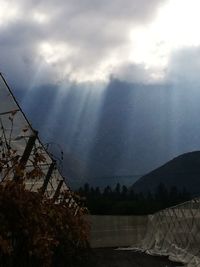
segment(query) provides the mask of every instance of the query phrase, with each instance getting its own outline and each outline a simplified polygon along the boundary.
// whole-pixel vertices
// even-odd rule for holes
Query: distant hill
[[[146,193],[149,191],[154,192],[159,184],[162,183],[169,189],[172,186],[176,186],[180,191],[184,188],[193,195],[196,196],[200,195],[200,151],[193,151],[195,152],[186,153],[179,156],[173,159],[162,166],[154,170],[141,178],[133,184],[133,188],[135,192],[141,192]]]

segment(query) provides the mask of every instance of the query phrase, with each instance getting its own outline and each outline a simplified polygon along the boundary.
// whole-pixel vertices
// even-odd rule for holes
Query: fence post
[[[64,180],[61,180],[58,185],[54,194],[53,198],[54,202],[56,201],[59,196],[61,188],[64,182]]]
[[[27,162],[31,153],[33,147],[38,136],[38,132],[36,131],[34,131],[32,136],[30,136],[24,151],[22,157],[21,157],[19,165],[22,170],[24,169]],[[14,176],[14,180],[18,181],[21,177],[15,174]]]
[[[50,179],[56,164],[56,163],[57,162],[53,161],[50,166],[49,168],[43,184],[41,188],[41,193],[44,194],[46,190]]]

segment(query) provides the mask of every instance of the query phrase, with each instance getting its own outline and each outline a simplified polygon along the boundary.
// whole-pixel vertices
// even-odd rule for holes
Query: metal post
[[[46,190],[50,179],[56,164],[56,161],[53,161],[50,166],[49,168],[43,184],[41,188],[41,193],[44,194]]]
[[[61,188],[63,184],[64,180],[61,180],[58,185],[53,197],[54,203],[56,201],[59,196]]]
[[[36,132],[35,130],[33,135],[29,137],[29,139],[22,156],[20,160],[20,163],[19,164],[21,169],[24,169],[27,162],[31,153],[33,147],[37,138],[38,134],[37,130]],[[21,177],[20,177],[15,174],[14,176],[14,180],[18,181]]]

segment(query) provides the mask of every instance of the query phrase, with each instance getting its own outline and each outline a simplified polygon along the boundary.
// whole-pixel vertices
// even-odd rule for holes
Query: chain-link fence
[[[150,254],[160,255],[164,255],[169,256],[169,258],[173,260],[182,262],[191,267],[196,266],[200,266],[200,199],[197,198],[190,201],[184,203],[161,211],[149,216],[147,231],[145,237],[140,245],[143,250]]]
[[[0,182],[4,182],[9,179],[24,179],[27,190],[36,191],[41,190],[43,194],[58,201],[64,196],[63,191],[68,192],[66,201],[72,206],[78,207],[68,186],[66,185],[65,180],[58,170],[57,163],[49,154],[40,140],[37,132],[31,126],[14,97],[10,89],[3,76],[0,73],[0,159],[1,157],[0,166]]]

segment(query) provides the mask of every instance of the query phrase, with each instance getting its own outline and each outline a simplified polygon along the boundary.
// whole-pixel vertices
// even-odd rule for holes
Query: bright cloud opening
[[[66,43],[59,43],[41,42],[39,46],[38,51],[40,55],[45,61],[46,63],[51,64],[58,63],[60,60],[65,59],[74,52],[72,50]]]
[[[33,19],[40,24],[43,24],[48,22],[49,20],[49,16],[47,14],[39,12],[34,12],[33,15]]]
[[[200,2],[197,0],[170,0],[167,4],[163,6],[158,10],[158,14],[154,21],[151,24],[133,29],[130,34],[130,38],[132,45],[132,47],[129,58],[132,61],[136,63],[141,63],[150,68],[155,67],[163,69],[167,66],[170,55],[173,50],[181,48],[187,46],[196,46],[200,45],[200,35],[198,34],[199,30],[200,20],[199,12],[200,8]],[[162,77],[161,73],[158,77]]]
[[[9,22],[10,22],[15,19],[18,15],[19,14],[19,10],[18,8],[16,4],[15,6],[13,2],[11,6],[9,2],[10,1],[2,0],[0,4],[0,26],[1,26],[8,23]]]
[[[16,51],[14,56],[24,65],[24,59],[30,59],[25,61],[30,63],[33,62],[40,63],[49,74],[52,70],[55,76],[67,77],[70,81],[83,82],[87,82],[108,81],[111,75],[119,77],[126,78],[130,81],[132,75],[135,78],[131,71],[133,65],[137,65],[140,70],[141,83],[148,76],[147,82],[162,81],[165,77],[169,60],[173,51],[187,47],[200,45],[200,37],[199,33],[200,18],[199,14],[200,6],[200,0],[164,0],[161,5],[159,0],[153,1],[156,3],[153,10],[151,4],[145,0],[140,3],[139,0],[129,1],[125,1],[120,0],[117,4],[113,4],[113,10],[118,11],[111,16],[105,12],[109,7],[104,3],[100,4],[101,8],[97,14],[95,9],[87,9],[84,4],[82,5],[75,3],[71,0],[67,0],[65,4],[60,5],[53,2],[41,1],[32,3],[31,1],[12,1],[2,0],[0,11],[0,34],[2,30],[2,40],[5,38],[6,47],[11,49],[5,57],[5,62],[8,62],[9,55],[13,55],[12,46],[19,50]],[[144,14],[141,13],[141,17],[134,13],[135,6],[141,6],[144,10]],[[122,17],[118,18],[122,6],[127,6],[130,5],[132,11],[125,9]],[[148,12],[153,12],[151,18],[145,21],[145,5]],[[16,47],[14,35],[18,36]],[[144,76],[142,72],[141,66],[144,66]],[[4,56],[2,51],[1,61]],[[25,47],[28,49],[22,49],[19,47]],[[9,63],[13,65],[13,59]],[[125,71],[121,69],[125,66]],[[26,68],[27,71],[32,68]],[[112,3],[110,6],[112,10]]]

